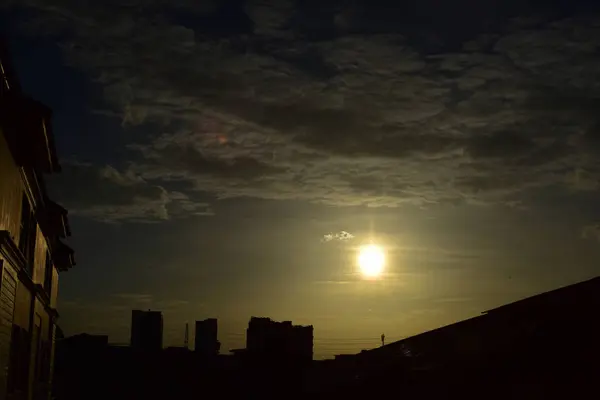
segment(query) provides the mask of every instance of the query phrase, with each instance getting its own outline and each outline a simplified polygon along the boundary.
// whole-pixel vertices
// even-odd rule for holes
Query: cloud
[[[130,301],[133,303],[148,303],[152,302],[152,295],[148,294],[128,293],[122,293],[120,294],[115,294],[111,296],[115,298],[116,299],[121,300]]]
[[[328,242],[333,240],[340,241],[345,241],[353,239],[354,237],[355,236],[350,233],[345,231],[341,231],[337,233],[333,233],[325,234],[322,239],[322,242]]]
[[[442,297],[440,298],[436,298],[431,300],[432,303],[447,304],[466,303],[474,301],[474,299],[469,297]]]
[[[355,283],[355,281],[349,280],[328,280],[324,281],[316,281],[312,282],[312,284],[319,285],[344,285],[351,284]]]
[[[146,222],[163,221],[183,215],[212,215],[209,204],[200,202],[194,202],[185,194],[167,190],[163,187],[150,184],[142,178],[131,171],[122,172],[109,165],[98,167],[90,164],[75,162],[63,162],[63,173],[57,177],[53,189],[56,198],[64,204],[72,215],[78,215],[106,222],[121,222],[125,221]]]
[[[157,299],[153,295],[142,293],[117,293],[110,296],[111,297],[110,302],[119,304],[120,305],[124,303],[133,307],[139,307],[146,306],[160,311],[171,312],[191,304],[187,300],[175,299]]]
[[[591,239],[595,240],[600,241],[600,224],[592,224],[594,225],[589,225],[582,228],[581,235],[582,239]]]
[[[471,19],[463,37],[435,31],[408,30],[396,21],[409,17],[394,9],[373,24],[373,9],[367,4],[318,11],[279,1],[277,6],[260,1],[246,1],[244,8],[203,7],[190,1],[174,7],[155,0],[142,7],[136,3],[86,4],[65,0],[50,8],[39,0],[30,0],[23,4],[32,11],[29,32],[57,37],[68,63],[89,75],[103,89],[109,112],[120,116],[125,129],[159,127],[161,134],[149,134],[129,145],[131,168],[117,177],[106,170],[100,178],[129,193],[127,202],[87,209],[88,215],[101,215],[110,220],[164,220],[170,217],[166,204],[178,203],[165,188],[173,182],[187,183],[186,196],[208,192],[219,198],[248,197],[301,200],[334,205],[395,206],[468,203],[509,205],[522,203],[529,193],[551,187],[577,192],[596,190],[600,173],[597,108],[600,103],[600,64],[596,52],[598,14],[554,20],[537,18],[535,30],[522,20],[506,21],[501,34],[476,33],[482,27]],[[230,32],[219,30],[219,22],[230,15]]]
[[[149,294],[139,293],[118,293],[111,296],[113,300],[120,303],[124,302],[132,305],[133,306],[139,305],[140,306],[144,305],[151,306],[156,309],[162,311],[172,311],[190,304],[188,300],[172,299],[157,299],[153,296]]]
[[[185,300],[161,300],[163,301],[158,301],[155,303],[157,308],[161,310],[165,310],[170,311],[186,306],[191,303]],[[198,307],[198,304],[194,306]]]
[[[216,179],[238,180],[257,179],[265,175],[277,172],[281,169],[261,161],[250,152],[243,154],[235,149],[238,145],[233,138],[229,139],[226,134],[208,134],[200,135],[189,132],[185,132],[174,135],[164,135],[155,140],[152,145],[131,145],[130,148],[138,151],[144,156],[145,164],[140,169],[145,176],[168,179],[188,179],[195,176],[203,175]],[[227,150],[231,148],[231,153]]]
[[[418,309],[413,309],[408,311],[408,315],[416,317],[431,316],[435,316],[445,314],[446,312],[447,311],[442,308],[420,308],[422,309],[416,308]]]

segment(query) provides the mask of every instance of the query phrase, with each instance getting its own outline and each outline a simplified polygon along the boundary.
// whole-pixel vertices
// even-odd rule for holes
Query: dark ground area
[[[60,359],[55,375],[56,399],[61,400],[88,399],[154,399],[203,398],[216,396],[227,398],[362,398],[398,397],[409,398],[529,399],[566,398],[573,399],[598,398],[597,379],[599,367],[587,357],[564,357],[557,346],[556,353],[540,356],[536,360],[526,357],[514,356],[481,364],[450,364],[445,366],[419,369],[406,364],[379,368],[376,364],[362,370],[333,362],[325,369],[317,364],[305,369],[294,369],[280,365],[236,364],[230,356],[218,362],[201,360],[191,353],[186,356],[152,355],[134,355],[125,349],[107,350],[101,354],[72,356]],[[313,384],[316,378],[321,384]]]

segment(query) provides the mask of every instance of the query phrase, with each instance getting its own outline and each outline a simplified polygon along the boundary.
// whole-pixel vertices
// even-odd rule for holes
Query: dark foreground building
[[[163,345],[163,319],[161,311],[152,311],[132,310],[131,335],[131,346],[133,350],[148,351],[158,351],[162,349]]]
[[[343,382],[344,389],[332,387],[326,397],[333,393],[337,395],[376,396],[391,392],[401,386],[404,396],[426,398],[470,398],[507,399],[588,398],[590,392],[596,397],[599,389],[596,384],[598,368],[597,361],[600,356],[600,326],[597,319],[597,311],[600,307],[600,277],[537,295],[484,312],[479,316],[402,340],[334,362],[337,367],[331,369],[333,378],[319,377],[326,387],[328,382]]]

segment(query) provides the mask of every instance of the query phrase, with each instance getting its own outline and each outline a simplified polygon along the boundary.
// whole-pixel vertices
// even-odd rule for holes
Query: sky
[[[127,343],[132,308],[163,310],[165,322],[165,345],[183,345],[185,323],[216,316],[223,350],[243,347],[248,319],[256,315],[314,325],[316,359],[378,346],[383,332],[388,342],[467,318],[510,301],[593,277],[600,273],[600,156],[600,8],[591,1],[539,1],[411,0],[396,4],[380,1],[271,1],[55,0],[4,0],[0,6],[0,20],[24,91],[54,109],[53,125],[63,173],[48,177],[50,194],[69,209],[77,267],[60,275],[59,323],[67,335],[83,332],[108,334],[112,342]],[[357,247],[372,241],[386,250],[385,272],[377,279],[363,279],[356,266]]]

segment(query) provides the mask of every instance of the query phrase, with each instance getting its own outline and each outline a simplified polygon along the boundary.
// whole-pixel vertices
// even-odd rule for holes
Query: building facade
[[[220,348],[220,344],[218,340],[218,321],[214,317],[200,321],[196,321],[195,326],[195,351],[200,354],[205,355],[217,355]]]
[[[132,310],[131,337],[131,347],[136,350],[143,351],[153,351],[162,350],[163,346],[163,319],[161,311],[152,311]]]
[[[70,235],[67,211],[48,198],[43,175],[60,171],[53,139],[50,109],[22,93],[4,46],[0,43],[0,296],[0,399],[33,400],[49,398],[53,365],[57,311],[57,292],[59,272],[68,270],[75,264],[72,250],[60,240]]]

